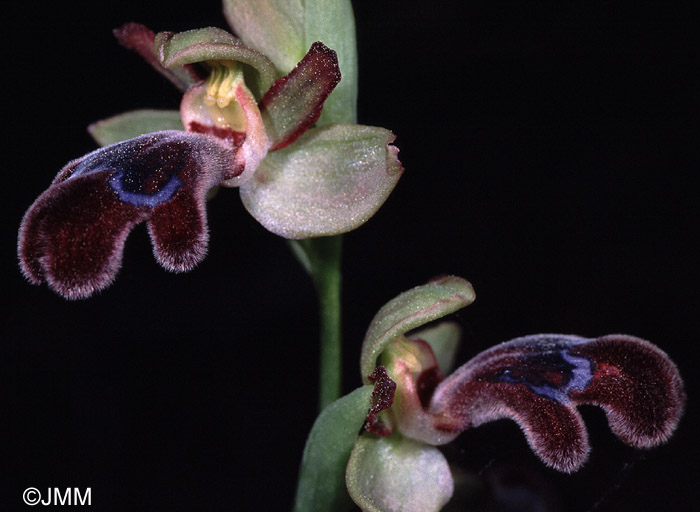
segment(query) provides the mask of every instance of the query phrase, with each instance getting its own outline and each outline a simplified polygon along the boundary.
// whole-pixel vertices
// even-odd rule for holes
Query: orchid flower
[[[405,292],[382,307],[370,325],[362,347],[361,368],[365,384],[374,385],[363,433],[355,442],[346,469],[346,486],[354,502],[365,512],[417,511],[439,511],[453,495],[453,480],[448,463],[436,446],[448,443],[465,430],[501,418],[510,418],[520,426],[532,450],[546,465],[563,472],[574,472],[584,464],[590,450],[585,427],[576,406],[583,404],[599,405],[606,413],[611,430],[623,442],[636,448],[650,448],[668,441],[682,416],[685,396],[682,381],[674,363],[656,345],[629,335],[609,335],[591,339],[573,335],[541,334],[522,337],[492,347],[451,372],[461,332],[457,324],[451,321],[424,326],[471,303],[475,297],[470,283],[452,275]]]
[[[190,271],[206,254],[208,239],[205,200],[215,186],[238,187],[245,209],[268,230],[290,240],[341,234],[364,224],[385,200],[402,174],[392,133],[382,128],[347,124],[331,124],[315,127],[324,103],[341,79],[336,53],[320,42],[313,43],[304,57],[284,76],[268,57],[222,29],[208,28],[180,33],[162,32],[156,35],[143,25],[129,23],[114,32],[121,44],[137,52],[184,93],[179,113],[147,110],[129,112],[94,124],[88,130],[99,143],[106,146],[67,164],[27,211],[20,226],[18,248],[21,270],[33,284],[47,283],[54,291],[69,299],[85,298],[111,284],[121,264],[123,246],[130,231],[143,221],[147,224],[156,259],[166,269],[175,272]]]

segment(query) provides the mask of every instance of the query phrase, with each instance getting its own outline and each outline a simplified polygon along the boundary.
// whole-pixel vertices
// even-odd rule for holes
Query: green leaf
[[[348,462],[346,477],[347,487],[353,501],[365,512],[426,512],[439,511],[451,498],[453,491],[453,480],[447,461],[439,450],[434,447],[422,444],[396,434],[386,437],[377,437],[366,432],[357,441]]]
[[[246,45],[263,53],[274,63],[280,75],[285,75],[290,72],[303,57],[310,46],[305,40],[303,0],[223,0],[224,14],[230,26]]]
[[[370,406],[370,399],[373,386],[364,386],[337,400],[323,410],[314,424],[307,440],[303,455],[294,512],[321,512],[346,511],[353,508],[345,486],[345,469],[359,432],[363,425]]]
[[[155,110],[144,109],[126,112],[91,124],[87,129],[92,138],[101,146],[105,146],[133,138],[144,134],[167,130],[184,130],[181,120],[179,111]]]
[[[438,363],[438,366],[444,375],[448,375],[454,367],[454,363],[461,336],[461,328],[456,322],[446,321],[413,332],[408,334],[408,338],[413,339],[421,339],[427,342],[431,347]]]
[[[474,290],[469,282],[459,277],[453,276],[447,276],[409,290],[396,297],[383,306],[372,321],[363,341],[361,356],[361,375],[366,384],[370,384],[367,376],[371,374],[375,367],[377,358],[393,339],[410,331],[454,312],[472,303],[475,298]]]
[[[384,202],[402,174],[402,167],[397,158],[397,149],[390,144],[394,138],[392,133],[382,128],[340,124],[313,128],[300,137],[295,143],[281,150],[269,153],[255,172],[253,178],[241,185],[240,190],[244,207],[268,230],[286,238],[297,239],[340,234],[357,228],[369,219]]]

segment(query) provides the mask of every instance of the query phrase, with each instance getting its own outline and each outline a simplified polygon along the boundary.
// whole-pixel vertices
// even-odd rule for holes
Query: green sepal
[[[372,386],[364,386],[332,403],[322,411],[316,420],[308,437],[303,455],[295,503],[294,512],[343,512],[352,509],[352,503],[345,487],[345,471],[351,452],[366,418],[371,402]]]
[[[437,448],[414,441],[397,434],[386,437],[379,437],[366,433],[358,438],[349,460],[346,473],[346,482],[349,494],[355,503],[365,512],[437,512],[451,499],[454,484],[448,463],[442,454]]]
[[[372,321],[365,336],[362,347],[360,368],[362,377],[365,383],[369,384],[368,376],[375,370],[377,358],[385,349],[390,342],[397,337],[456,311],[472,303],[475,298],[474,290],[469,282],[457,276],[448,276],[430,282],[407,291],[394,298],[381,308]]]
[[[122,113],[90,124],[87,129],[92,138],[101,146],[106,146],[142,135],[165,130],[184,130],[179,111],[143,109]]]
[[[356,110],[358,86],[358,72],[357,51],[354,16],[350,0],[306,0],[304,4],[305,8],[305,42],[307,47],[316,41],[320,41],[336,52],[342,77],[341,81],[325,102],[319,124],[344,122],[345,123],[356,123]]]
[[[336,235],[355,229],[367,221],[384,202],[400,178],[403,169],[397,157],[398,150],[390,144],[395,139],[391,132],[382,128],[354,125],[338,124],[312,128],[290,146],[268,154],[251,179],[240,186],[241,200],[249,213],[268,230],[282,237],[296,239]]]
[[[224,13],[230,25],[245,44],[262,52],[270,58],[282,75],[289,73],[303,57],[307,50],[314,42],[319,41],[336,51],[343,79],[325,103],[319,124],[356,122],[357,84],[358,68],[354,16],[350,0],[224,0]]]
[[[457,323],[450,321],[445,321],[410,333],[406,336],[410,339],[421,339],[427,342],[433,351],[439,368],[444,375],[448,375],[454,367],[454,363],[461,338],[461,327]]]
[[[154,44],[162,64],[167,69],[184,65],[211,61],[234,61],[249,65],[248,71],[254,70],[254,77],[246,72],[246,82],[259,99],[269,88],[278,76],[273,63],[263,54],[247,46],[239,39],[225,31],[214,27],[210,27],[178,33],[162,32],[156,35]]]
[[[313,41],[307,44],[305,39],[304,20],[304,2],[300,0],[223,0],[223,6],[224,14],[230,26],[246,45],[256,49],[268,56],[277,68],[281,75],[287,75],[303,57]]]

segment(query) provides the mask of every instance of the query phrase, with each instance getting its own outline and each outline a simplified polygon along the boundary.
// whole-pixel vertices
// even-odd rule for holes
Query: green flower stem
[[[345,487],[344,476],[345,462],[358,428],[366,414],[369,389],[363,389],[364,397],[359,408],[359,421],[354,425],[341,413],[339,425],[333,425],[327,418],[335,418],[340,410],[347,408],[349,397],[340,399],[342,386],[341,293],[341,271],[342,235],[289,242],[293,252],[313,279],[318,294],[320,330],[320,356],[319,405],[322,412],[307,441],[298,486],[294,512],[339,511],[348,509],[349,499]],[[342,77],[341,82],[327,100],[317,125],[357,122],[356,103],[358,89],[357,72],[357,54],[354,17],[350,0],[308,0],[304,3],[305,37],[304,49],[317,40],[337,51]],[[345,443],[340,443],[333,436],[349,427],[349,433],[344,435]],[[330,451],[325,449],[327,444],[316,440],[332,436]],[[358,391],[349,396],[357,396]]]
[[[341,270],[342,236],[331,236],[290,242],[291,249],[312,278],[317,292],[319,308],[320,340],[319,406],[321,410],[340,397],[342,385],[341,296]]]
[[[292,242],[292,249],[313,278],[318,295],[320,326],[320,405],[321,409],[340,397],[342,376],[341,331],[341,263],[342,235],[304,240],[300,242]],[[356,123],[357,73],[357,56],[354,17],[350,0],[307,0],[304,4],[305,36],[305,48],[315,41],[321,41],[337,52],[342,76],[341,82],[325,103],[321,117],[316,126],[333,123]]]
[[[320,380],[319,398],[321,410],[341,396],[342,362],[341,317],[341,271],[340,267],[342,247],[342,236],[336,236],[328,238],[319,239],[325,257],[318,276],[315,280],[319,303],[320,331]]]
[[[320,334],[320,343],[319,405],[321,410],[341,396],[342,364],[341,309],[341,272],[342,236],[329,237],[315,239],[311,242],[318,246],[320,256],[319,263],[314,279],[317,291],[319,304]]]

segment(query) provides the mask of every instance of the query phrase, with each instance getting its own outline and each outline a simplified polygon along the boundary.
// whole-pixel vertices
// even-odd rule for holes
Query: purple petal
[[[109,285],[119,269],[124,241],[135,225],[147,220],[159,261],[169,270],[188,270],[204,257],[207,241],[204,199],[206,192],[222,180],[232,160],[230,148],[210,137],[177,131],[165,131],[146,135],[100,149],[68,164],[58,175],[52,184],[27,211],[20,227],[18,250],[22,272],[34,284],[45,282],[58,293],[69,299],[84,298]]]
[[[136,208],[123,203],[104,186],[110,172],[104,171],[52,186],[37,199],[25,216],[21,224],[19,240],[19,254],[23,273],[34,284],[45,282],[58,293],[69,299],[83,298],[109,285],[120,267],[123,244],[131,229],[148,216],[146,208]]]
[[[156,207],[148,222],[149,231],[153,244],[155,257],[163,267],[174,272],[182,272],[191,270],[194,266],[203,260],[207,252],[208,236],[206,225],[206,215],[202,197],[198,199],[184,192],[177,195],[173,200]]]
[[[533,393],[525,386],[516,386],[501,383],[497,384],[487,381],[471,380],[450,391],[460,397],[441,395],[440,400],[453,399],[448,411],[437,415],[433,422],[433,426],[438,432],[455,434],[472,427],[503,418],[513,419],[519,424],[532,450],[548,465],[561,471],[570,472],[580,467],[587,459],[589,448],[585,427],[580,415],[572,404],[559,402]]]
[[[597,404],[605,410],[612,430],[623,441],[636,447],[651,447],[666,441],[677,425],[683,411],[684,395],[681,378],[676,367],[664,352],[644,340],[624,335],[613,335],[591,340],[574,336],[554,335],[533,335],[504,343],[480,354],[438,385],[427,412],[433,417],[435,430],[443,432],[456,432],[500,418],[511,418],[521,426],[533,450],[549,465],[559,470],[569,472],[576,470],[585,462],[589,448],[585,430],[576,406],[582,404]]]
[[[572,352],[595,361],[594,377],[587,389],[572,392],[572,399],[578,404],[591,404],[601,406],[605,411],[612,431],[625,443],[640,448],[648,448],[667,441],[674,431],[683,412],[684,399],[683,384],[677,368],[664,352],[649,342],[627,335],[609,335],[573,348]]]

